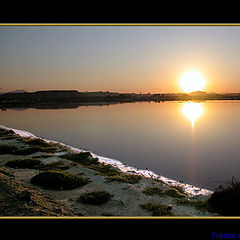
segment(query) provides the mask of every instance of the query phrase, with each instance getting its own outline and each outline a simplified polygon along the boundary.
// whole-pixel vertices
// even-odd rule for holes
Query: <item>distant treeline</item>
[[[215,93],[207,93],[199,91],[188,94],[181,93],[173,94],[152,94],[150,93],[146,94],[107,92],[79,92],[76,90],[53,90],[49,91],[26,92],[16,93],[6,93],[0,95],[0,109],[11,108],[27,108],[31,107],[36,108],[75,108],[81,105],[99,105],[117,103],[131,102],[144,101],[153,101],[157,102],[166,101],[178,101],[201,100],[240,100],[240,93],[217,94]]]

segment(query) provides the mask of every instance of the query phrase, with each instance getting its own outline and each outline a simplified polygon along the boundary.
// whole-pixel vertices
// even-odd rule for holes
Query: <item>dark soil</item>
[[[73,210],[63,204],[59,201],[30,187],[15,179],[9,170],[3,167],[0,170],[0,216],[76,216]],[[77,214],[80,216],[82,214]]]

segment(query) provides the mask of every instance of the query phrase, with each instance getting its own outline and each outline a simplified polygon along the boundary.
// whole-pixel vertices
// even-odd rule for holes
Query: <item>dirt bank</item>
[[[0,216],[216,216],[216,214],[210,211],[206,203],[209,196],[200,194],[196,196],[191,195],[178,186],[175,187],[157,179],[148,178],[128,172],[123,172],[116,167],[100,162],[92,153],[76,153],[72,149],[60,144],[47,142],[33,137],[27,137],[20,136],[13,131],[0,128],[0,199],[1,203],[0,212]],[[32,181],[35,176],[38,176],[38,181]]]

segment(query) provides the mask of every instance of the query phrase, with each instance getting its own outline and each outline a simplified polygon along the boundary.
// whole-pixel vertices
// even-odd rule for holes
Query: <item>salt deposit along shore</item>
[[[0,125],[0,175],[1,179],[0,196],[5,207],[0,208],[0,215],[15,216],[218,216],[208,209],[206,202],[212,191],[176,181],[156,174],[148,170],[141,170],[125,165],[119,161],[100,156],[94,153],[87,152],[58,142],[37,137],[31,133],[24,131],[10,128]],[[51,186],[51,179],[57,174],[64,178],[71,177],[71,184],[75,178],[79,181],[80,178],[86,181],[83,183],[72,187],[62,182],[60,186]],[[51,174],[47,179],[47,186],[32,179],[43,179],[44,174]],[[10,206],[5,202],[9,197],[7,192],[13,192],[11,204]],[[55,184],[58,180],[52,180]],[[8,187],[5,182],[9,183]],[[9,211],[5,210],[9,207]]]

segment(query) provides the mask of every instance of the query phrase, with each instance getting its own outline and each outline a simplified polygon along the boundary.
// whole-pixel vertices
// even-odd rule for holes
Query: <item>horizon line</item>
[[[22,89],[15,89],[17,90],[13,90],[6,92],[0,92],[1,93],[3,94],[8,93],[14,93],[18,91],[23,91],[22,92],[23,93],[32,93],[36,92],[55,91],[76,91],[80,93],[101,93],[99,92],[108,93],[108,92],[111,93],[130,94],[186,94],[197,93],[216,94],[240,94],[240,90],[235,92],[215,92],[199,91],[195,91],[187,93],[185,92],[159,92],[151,93],[151,91],[141,92],[143,91],[136,92],[132,91],[134,92],[129,91],[129,92],[122,91],[106,90],[98,90],[94,91],[73,89],[57,89],[39,90],[35,90],[29,91]]]
[[[0,23],[0,26],[240,26],[240,23]]]

